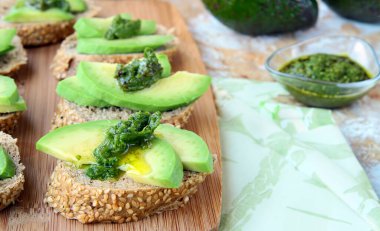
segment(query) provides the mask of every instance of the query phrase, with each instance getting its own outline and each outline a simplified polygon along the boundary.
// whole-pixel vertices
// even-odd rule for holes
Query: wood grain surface
[[[28,111],[24,113],[14,135],[18,139],[21,155],[21,160],[26,167],[25,175],[26,179],[25,188],[16,204],[9,207],[0,213],[0,230],[150,230],[216,230],[220,221],[222,177],[219,135],[215,106],[211,89],[196,104],[194,113],[190,120],[187,128],[196,132],[206,140],[212,153],[216,154],[218,158],[214,173],[206,179],[205,183],[200,186],[196,194],[185,207],[174,211],[170,211],[147,218],[141,221],[123,224],[96,224],[84,225],[76,221],[68,220],[56,214],[42,202],[49,181],[49,177],[53,170],[57,160],[35,150],[35,142],[50,130],[52,118],[58,98],[55,93],[56,80],[51,76],[49,66],[59,45],[53,45],[44,47],[28,49],[29,64],[20,72],[16,78],[20,87],[20,92],[26,99],[28,106]],[[207,73],[201,60],[198,48],[190,34],[184,21],[176,9],[168,3],[146,0],[96,0],[97,4],[102,7],[101,17],[129,11],[135,17],[153,19],[168,27],[174,27],[180,40],[180,48],[173,64],[174,71],[181,70],[202,73]]]

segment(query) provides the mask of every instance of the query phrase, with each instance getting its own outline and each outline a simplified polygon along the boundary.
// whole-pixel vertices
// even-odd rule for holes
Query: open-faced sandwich
[[[152,20],[133,20],[129,14],[122,14],[107,18],[82,18],[78,20],[74,26],[76,33],[70,36],[63,42],[54,59],[52,66],[53,75],[60,80],[75,74],[75,69],[80,61],[89,61],[125,64],[135,58],[143,57],[144,48],[150,48],[155,50],[159,53],[164,53],[171,59],[177,50],[178,39],[168,29]]]
[[[16,34],[16,29],[0,29],[0,75],[14,75],[17,70],[21,67],[27,63],[27,57],[26,52],[23,47],[21,43],[20,39]]]
[[[213,172],[213,159],[205,142],[195,133],[166,124],[160,124],[161,118],[160,113],[138,112],[131,115],[128,120],[99,120],[57,128],[44,136],[36,144],[37,150],[53,156],[61,160],[56,167],[51,177],[45,199],[49,206],[67,218],[76,219],[83,223],[100,222],[116,222],[120,223],[138,220],[151,215],[183,206],[197,190],[198,185],[204,181],[206,176]]]
[[[56,89],[57,93],[62,99],[58,105],[53,123],[53,127],[60,127],[66,125],[85,122],[94,120],[127,119],[133,112],[140,111],[152,112],[159,111],[162,113],[162,122],[181,126],[186,123],[192,111],[192,103],[204,94],[210,86],[211,80],[210,76],[180,71],[170,76],[171,72],[171,66],[167,56],[163,54],[156,54],[151,50],[147,49],[143,58],[135,59],[127,64],[116,64],[92,62],[81,62],[78,67],[76,75],[65,79],[59,82]]]
[[[15,81],[11,78],[4,76],[0,76],[0,130],[8,133],[12,133],[15,127],[22,112],[26,110],[26,104],[23,98],[19,94]]]
[[[97,14],[99,10],[91,0],[0,0],[0,28],[15,28],[24,46],[35,46],[49,44],[59,42],[74,32],[73,27],[76,20],[80,17],[91,17]]]
[[[25,182],[23,173],[24,167],[20,162],[20,156],[18,148],[16,144],[17,139],[14,139],[9,135],[0,131],[0,210],[4,209],[8,205],[15,202],[15,200],[19,197],[20,193],[23,190],[24,180]]]

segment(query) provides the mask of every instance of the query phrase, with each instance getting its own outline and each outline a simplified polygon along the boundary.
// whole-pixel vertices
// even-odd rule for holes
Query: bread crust
[[[4,55],[0,57],[0,75],[14,76],[19,69],[27,63],[27,54],[21,43],[21,39],[17,36],[13,39],[12,43],[15,48]]]
[[[25,181],[23,171],[25,167],[20,163],[20,157],[18,148],[16,144],[17,140],[13,138],[9,135],[0,131],[0,146],[4,148],[9,155],[10,155],[16,166],[16,175],[10,179],[0,180],[0,211],[12,203],[14,203],[20,194],[23,189],[24,181]]]
[[[22,112],[13,112],[11,113],[0,113],[0,131],[7,133],[12,134],[17,124],[19,119],[21,116]]]
[[[64,126],[74,124],[86,122],[94,120],[101,120],[120,119],[124,120],[128,118],[134,111],[128,109],[124,109],[116,107],[103,108],[80,106],[63,99],[61,99],[57,106],[56,112],[52,122],[52,127],[53,129]],[[174,125],[178,127],[183,127],[187,122],[193,110],[193,105],[189,105],[172,111],[162,113],[162,123],[169,123]]]
[[[10,23],[0,20],[0,28],[16,28],[19,36],[24,46],[37,46],[50,44],[59,42],[74,32],[73,27],[76,20],[81,17],[92,17],[96,15],[100,10],[92,0],[86,0],[88,8],[85,12],[76,15],[75,19],[70,21],[54,22],[47,22],[15,23]],[[0,15],[5,15],[8,10],[15,4],[15,0],[1,0],[0,5]]]
[[[76,50],[77,43],[77,39],[75,33],[65,39],[62,43],[56,55],[53,60],[51,67],[53,76],[59,80],[61,80],[71,76],[74,76],[76,72],[76,67],[80,61],[85,61],[100,62],[125,64],[129,62],[133,59],[143,57],[143,53],[120,54],[108,55],[91,55],[79,54]],[[167,55],[172,62],[178,49],[178,38],[176,38],[172,43],[168,44],[161,49],[157,50],[157,53],[162,53]],[[173,30],[170,30],[164,27],[159,25],[158,28],[158,34],[174,34]]]
[[[52,175],[44,201],[58,213],[69,219],[75,219],[82,223],[110,222],[117,223],[123,223],[133,221],[137,221],[146,217],[169,210],[173,210],[183,206],[188,202],[190,197],[197,191],[197,187],[205,180],[207,174],[184,171],[184,178],[179,188],[173,189],[164,188],[137,183],[130,179],[126,178],[119,179],[117,182],[112,182],[92,181],[83,174],[83,172],[66,163],[59,161]]]

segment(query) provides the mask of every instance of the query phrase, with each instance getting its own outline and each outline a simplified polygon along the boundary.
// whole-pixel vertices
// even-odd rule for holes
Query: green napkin
[[[293,231],[380,231],[380,203],[364,171],[334,121],[330,110],[301,107],[278,103],[272,98],[288,93],[277,83],[263,82],[241,79],[220,78],[212,80],[220,115],[220,124],[223,159],[223,204],[220,230]]]

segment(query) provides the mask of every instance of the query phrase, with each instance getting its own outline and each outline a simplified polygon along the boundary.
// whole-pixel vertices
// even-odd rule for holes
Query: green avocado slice
[[[20,96],[17,102],[10,105],[0,105],[0,113],[7,113],[21,111],[25,111],[27,108],[26,104],[23,98]]]
[[[87,5],[85,1],[83,0],[65,0],[69,3],[70,7],[70,11],[74,13],[78,13],[86,11],[87,7]]]
[[[184,169],[199,172],[209,173],[213,172],[213,159],[211,155],[207,145],[202,138],[193,132],[186,130],[180,129],[168,124],[160,124],[157,128],[154,133],[157,137],[161,138],[168,142],[173,148],[180,158],[183,165]]]
[[[3,55],[14,49],[14,45],[13,47],[12,42],[13,39],[16,35],[16,29],[0,29],[0,55]]]
[[[77,78],[78,77],[73,76],[65,79],[59,82],[57,85],[56,91],[59,96],[69,101],[81,106],[87,106],[104,107],[111,106],[110,104],[87,93],[85,89],[87,89],[81,85]]]
[[[105,132],[109,127],[114,125],[120,121],[116,120],[100,120],[85,123],[66,126],[53,130],[40,139],[36,144],[37,150],[65,161],[70,162],[78,166],[95,163],[93,152],[96,147],[98,147],[105,138]],[[150,148],[145,149],[139,148],[135,148],[124,157],[120,162],[120,169],[126,172],[127,176],[138,182],[163,187],[171,188],[180,186],[183,176],[183,168],[180,160],[170,145],[164,140],[158,138],[153,140]]]
[[[148,111],[152,112],[157,111],[166,111],[178,108],[189,104],[195,101],[205,93],[209,87],[212,79],[208,75],[197,74],[181,71],[171,76],[158,81],[150,87],[139,91],[131,92],[124,92],[119,86],[117,80],[112,76],[116,68],[115,64],[98,63],[88,62],[81,62],[78,67],[77,76],[81,84],[87,88],[88,92],[115,106],[137,110]]]
[[[78,38],[104,38],[107,31],[111,24],[114,17],[107,18],[82,18],[77,21],[74,26],[75,31]],[[150,35],[156,33],[156,22],[152,20],[141,20],[141,27],[139,35]],[[131,19],[131,16],[128,14],[121,14],[121,17],[127,19]]]
[[[0,180],[11,178],[16,174],[16,167],[13,161],[4,148],[0,146]]]
[[[112,104],[108,103],[100,98],[98,98],[98,95],[93,93],[89,92],[87,87],[84,87],[87,85],[82,85],[79,80],[75,75],[74,77],[70,77],[66,79],[59,82],[56,89],[57,94],[61,97],[65,99],[78,105],[84,106],[88,106],[103,107],[112,106]],[[165,77],[169,76],[171,72],[171,66],[169,60],[167,56],[163,54],[156,54],[159,62],[163,68],[163,72],[162,76]]]
[[[108,40],[104,38],[79,38],[77,45],[77,52],[81,54],[97,54],[101,55],[114,54],[119,54],[136,53],[143,52],[147,47],[149,48],[156,49],[161,47],[170,42],[175,38],[171,35],[142,35],[126,39]]]
[[[68,21],[74,19],[74,15],[70,13],[54,8],[44,11],[40,11],[32,8],[26,7],[21,7],[19,8],[13,8],[4,16],[4,20],[8,22],[18,23],[27,22],[51,22]]]
[[[0,75],[0,105],[2,106],[11,105],[17,102],[19,98],[19,95],[16,83],[15,82],[13,79],[5,76]]]

